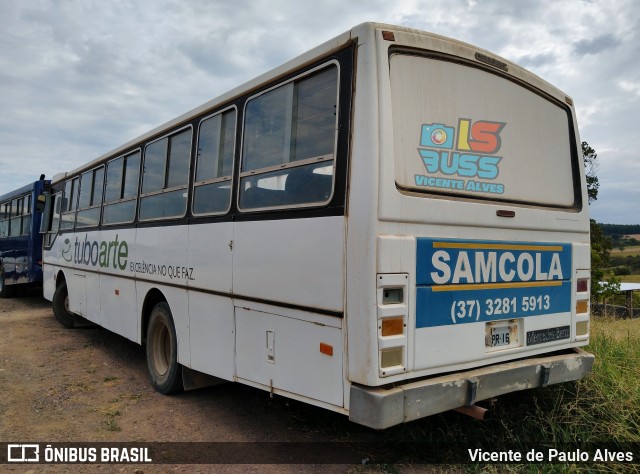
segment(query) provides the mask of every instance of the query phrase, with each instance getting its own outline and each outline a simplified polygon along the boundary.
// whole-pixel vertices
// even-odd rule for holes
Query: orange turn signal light
[[[404,322],[403,317],[395,317],[391,318],[383,319],[381,325],[381,334],[383,337],[390,336],[398,335],[402,335],[404,331]]]
[[[581,313],[587,313],[588,311],[588,300],[581,300],[576,302],[576,313],[580,314]]]

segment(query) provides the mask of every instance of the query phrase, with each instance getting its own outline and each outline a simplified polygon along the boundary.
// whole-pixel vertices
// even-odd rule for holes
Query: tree
[[[587,182],[588,200],[589,204],[593,201],[597,200],[597,198],[599,187],[599,182],[596,173],[598,169],[597,154],[593,148],[584,140],[581,144]]]
[[[591,243],[591,299],[594,301],[600,301],[604,298],[612,296],[619,291],[620,285],[620,281],[611,270],[606,270],[610,263],[611,240],[605,235],[600,225],[593,219],[590,220]]]
[[[590,220],[591,243],[591,296],[592,300],[597,301],[614,294],[619,291],[620,283],[611,270],[606,270],[609,265],[610,257],[610,251],[612,247],[611,241],[604,233],[600,225],[593,219]],[[599,187],[599,182],[596,174],[598,167],[597,158],[597,154],[593,148],[589,146],[587,142],[583,141],[581,145],[585,169],[589,204],[597,199]]]

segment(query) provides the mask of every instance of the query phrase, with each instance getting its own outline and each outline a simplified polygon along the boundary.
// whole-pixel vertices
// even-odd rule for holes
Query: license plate
[[[489,323],[486,325],[485,338],[485,345],[488,349],[509,347],[510,346],[518,346],[518,325],[517,321],[511,321],[507,323],[502,322],[498,323]]]

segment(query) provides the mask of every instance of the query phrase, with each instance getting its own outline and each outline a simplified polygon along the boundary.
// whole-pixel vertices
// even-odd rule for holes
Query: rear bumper
[[[350,420],[375,429],[382,429],[460,407],[473,405],[477,401],[483,400],[516,391],[576,380],[590,373],[595,356],[580,349],[574,349],[564,353],[518,360],[422,380],[391,388],[371,387],[352,385],[350,391]]]

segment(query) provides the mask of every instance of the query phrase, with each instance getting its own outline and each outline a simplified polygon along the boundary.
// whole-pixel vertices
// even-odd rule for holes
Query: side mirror
[[[36,207],[36,212],[41,213],[44,211],[46,204],[46,196],[45,194],[41,194],[37,196]]]

